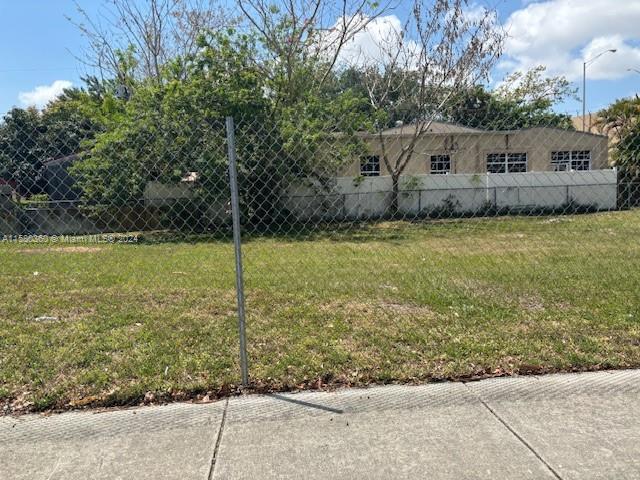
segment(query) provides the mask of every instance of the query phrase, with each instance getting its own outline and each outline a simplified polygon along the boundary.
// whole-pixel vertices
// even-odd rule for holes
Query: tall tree
[[[598,113],[597,125],[601,128],[603,132],[613,137],[611,144],[613,159],[616,165],[622,167],[635,178],[640,177],[640,98],[637,94],[635,97],[617,100],[612,105]]]
[[[527,100],[517,100],[500,95],[488,90],[484,86],[478,85],[458,92],[454,95],[443,117],[452,122],[475,128],[487,130],[511,130],[543,126],[567,129],[573,129],[570,115],[558,113],[553,110],[554,104],[549,99]]]
[[[386,11],[390,0],[382,4],[375,0],[295,0],[287,1],[255,0],[238,0],[238,5],[244,16],[242,20],[256,32],[257,39],[261,46],[261,55],[256,59],[258,66],[265,76],[269,83],[270,90],[277,104],[292,105],[323,88],[333,75],[344,47],[360,32],[364,30],[374,20]]]
[[[498,24],[496,11],[485,9],[481,15],[468,15],[469,2],[465,0],[437,0],[427,3],[422,0],[415,0],[409,17],[401,31],[393,32],[382,47],[382,59],[373,59],[364,70],[363,80],[376,121],[375,131],[381,158],[392,179],[392,192],[390,212],[393,216],[398,211],[399,179],[415,154],[418,139],[427,133],[434,120],[441,118],[455,99],[455,92],[466,90],[487,77],[502,51],[504,35]],[[399,115],[403,109],[411,109],[415,115],[411,125],[405,130],[394,155],[390,155],[391,143],[399,140],[382,134],[391,117]]]
[[[34,107],[25,109],[14,108],[7,113],[0,124],[0,173],[7,180],[17,183],[17,190],[23,197],[43,192],[42,184],[38,181],[43,162],[46,158],[46,152],[43,147],[42,136],[44,129],[41,113]]]
[[[493,92],[498,99],[520,103],[551,105],[562,102],[568,99],[577,99],[577,89],[563,76],[546,76],[546,66],[539,65],[525,72],[519,71],[509,74],[505,78]]]
[[[570,115],[557,113],[554,108],[557,104],[574,97],[575,91],[564,77],[544,77],[545,67],[539,66],[525,73],[519,72],[507,76],[497,89],[491,90],[483,85],[475,85],[453,92],[451,99],[443,108],[440,119],[471,127],[489,130],[506,130],[545,126],[567,129],[573,129]],[[419,97],[405,90],[419,88],[418,81],[400,82],[406,72],[385,72],[388,76],[386,81],[393,85],[400,85],[385,97],[386,106],[383,110],[389,113],[385,116],[387,128],[400,123],[410,123],[419,116],[420,108],[413,100]],[[385,89],[385,82],[380,71],[376,68],[372,68],[365,72],[361,68],[352,67],[340,72],[339,83],[342,88],[353,88],[366,95],[364,76],[373,81],[367,82],[377,88]],[[374,96],[381,97],[378,93],[374,92]],[[369,109],[371,116],[375,112]]]
[[[258,123],[266,117],[268,102],[263,93],[263,79],[252,65],[254,47],[250,37],[212,33],[200,37],[198,51],[189,62],[186,74],[166,70],[160,82],[150,81],[141,82],[104,132],[99,134],[71,170],[85,198],[97,216],[112,208],[141,208],[144,204],[144,192],[150,181],[171,185],[179,184],[183,178],[195,172],[192,192],[195,196],[189,208],[185,208],[183,214],[192,220],[195,227],[206,228],[205,213],[208,207],[226,196],[226,165],[224,125],[224,116],[250,116]],[[253,182],[251,193],[243,197],[257,200],[267,189],[264,185],[268,177],[263,175],[263,183]],[[264,160],[271,157],[257,153],[263,145],[253,142],[254,152],[250,155],[238,156],[246,163],[255,159]],[[249,168],[247,164],[241,163],[241,170]]]
[[[124,82],[129,72],[123,71],[122,52],[130,52],[135,60],[135,78],[161,81],[163,69],[170,63],[175,63],[177,58],[186,60],[197,51],[197,40],[200,35],[209,30],[218,30],[232,25],[235,21],[226,11],[213,0],[102,0],[103,7],[98,15],[92,16],[76,2],[78,18],[67,17],[80,31],[87,41],[88,49],[77,57],[86,64],[99,71],[103,79],[115,79]],[[181,71],[185,73],[186,65],[181,63]]]
[[[458,103],[453,104],[450,114],[453,120],[468,126],[492,130],[507,130],[545,126],[567,129],[573,129],[570,115],[556,113],[553,109],[554,106],[567,100],[576,98],[576,90],[564,76],[546,76],[546,66],[540,65],[525,72],[520,71],[507,75],[494,91],[488,91],[483,87],[477,86],[461,92],[457,95]]]

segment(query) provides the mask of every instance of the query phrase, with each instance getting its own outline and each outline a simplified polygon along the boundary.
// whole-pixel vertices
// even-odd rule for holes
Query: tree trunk
[[[399,217],[399,175],[395,174],[391,174],[392,182],[392,187],[390,207],[390,216],[395,219]]]

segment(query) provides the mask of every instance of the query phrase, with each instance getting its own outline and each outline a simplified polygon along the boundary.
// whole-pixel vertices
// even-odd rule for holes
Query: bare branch
[[[371,105],[379,112],[385,114],[388,120],[387,125],[378,125],[376,138],[385,164],[393,180],[394,203],[397,208],[398,180],[414,155],[418,140],[429,131],[435,120],[442,116],[455,93],[463,90],[487,77],[502,51],[504,33],[498,25],[495,11],[486,10],[482,16],[470,18],[467,13],[468,0],[437,0],[427,3],[423,0],[415,0],[410,13],[400,32],[391,32],[390,38],[380,44],[377,58],[371,58],[362,70],[365,85]],[[413,111],[413,117],[407,120],[412,124],[408,134],[400,135],[400,150],[393,163],[386,157],[388,136],[381,134],[383,130],[397,121],[405,121],[402,115],[405,110]]]
[[[102,76],[114,78],[121,78],[123,74],[120,53],[134,47],[134,58],[137,64],[134,73],[137,78],[150,78],[160,81],[164,67],[169,61],[188,58],[196,52],[198,35],[208,30],[214,30],[235,23],[222,7],[217,6],[214,0],[146,0],[142,2],[134,0],[103,0],[103,7],[97,15],[92,17],[76,3],[79,20],[67,17],[88,41],[88,50],[77,56],[85,65],[97,69]]]

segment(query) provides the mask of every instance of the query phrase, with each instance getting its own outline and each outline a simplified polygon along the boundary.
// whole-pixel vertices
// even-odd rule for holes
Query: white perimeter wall
[[[578,204],[593,206],[601,210],[612,210],[616,208],[617,188],[617,171],[608,169],[576,172],[534,172],[511,174],[464,174],[442,175],[416,175],[401,177],[400,182],[399,208],[401,213],[415,215],[441,208],[448,202],[453,202],[461,213],[478,211],[490,204],[500,208],[547,208],[560,207],[572,201]],[[388,212],[391,199],[392,184],[390,176],[375,177],[342,177],[333,179],[330,186],[322,186],[317,182],[308,180],[290,188],[285,196],[285,207],[299,219],[315,218],[362,218],[382,216]]]

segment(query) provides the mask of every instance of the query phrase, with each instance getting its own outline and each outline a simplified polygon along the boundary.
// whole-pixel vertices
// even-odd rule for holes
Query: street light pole
[[[582,129],[584,133],[586,130],[585,126],[586,118],[586,70],[587,62],[584,62],[583,65],[583,98],[582,105],[583,103],[582,116],[582,124],[583,128]]]
[[[594,62],[603,55],[607,53],[616,53],[618,49],[609,49],[584,62],[583,63],[583,116],[582,114],[583,132],[587,131],[586,130],[586,72],[587,66]]]

